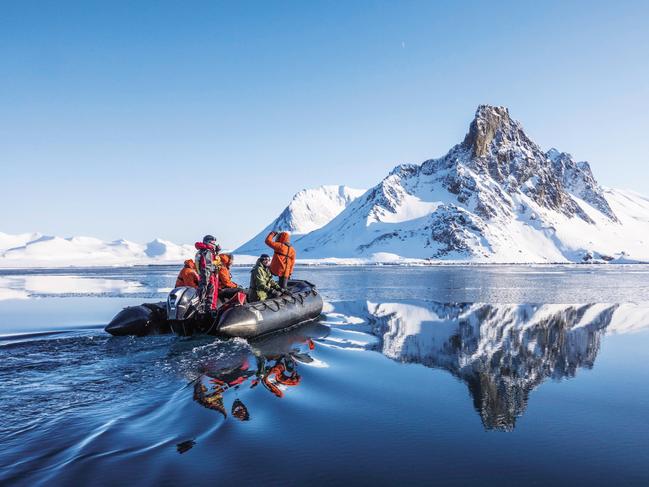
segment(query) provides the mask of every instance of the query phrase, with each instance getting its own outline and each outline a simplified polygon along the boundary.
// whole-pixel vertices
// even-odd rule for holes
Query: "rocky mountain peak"
[[[507,142],[515,142],[523,134],[522,129],[518,123],[512,120],[506,107],[486,105],[480,105],[477,109],[473,120],[470,125],[469,131],[465,138],[463,145],[471,150],[473,157],[483,157],[488,155],[491,144],[495,141],[498,143]]]
[[[525,133],[520,123],[512,119],[506,107],[496,107],[488,105],[480,105],[477,110],[464,141],[454,149],[463,153],[462,160],[477,173],[487,175],[500,184],[511,188],[512,185],[521,186],[534,177],[540,177],[542,183],[552,179],[550,164],[547,163],[547,155]],[[557,209],[558,205],[551,205]]]
[[[523,193],[542,207],[556,211],[568,216],[576,216],[591,224],[592,220],[571,195],[577,196],[603,213],[613,221],[618,220],[603,196],[602,190],[593,176],[588,163],[582,162],[578,163],[574,162],[571,155],[552,149],[546,153],[528,137],[520,123],[512,119],[507,108],[487,105],[479,105],[464,141],[449,153],[451,163],[461,162],[480,175],[488,176],[510,195]],[[461,195],[466,200],[464,188],[471,185],[462,179],[454,176],[447,186],[451,192]],[[476,210],[487,209],[481,213],[490,218],[495,212],[483,205]],[[506,207],[507,197],[503,201]]]

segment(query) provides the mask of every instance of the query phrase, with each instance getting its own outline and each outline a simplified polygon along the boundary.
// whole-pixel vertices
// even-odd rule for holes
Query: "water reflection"
[[[290,389],[300,385],[302,378],[298,370],[300,364],[318,364],[309,353],[316,346],[314,341],[328,335],[330,328],[316,322],[285,333],[281,333],[250,343],[250,351],[209,362],[203,364],[203,370],[200,376],[195,380],[193,396],[194,400],[204,407],[215,411],[227,418],[229,408],[231,416],[240,421],[250,421],[252,416],[247,405],[237,395],[242,388],[254,389],[259,387],[271,393],[278,398],[282,398]],[[234,396],[230,408],[225,407],[228,396]]]
[[[606,330],[625,331],[628,327],[631,314],[634,330],[649,325],[649,311],[646,306],[608,304],[558,305],[505,305],[454,303],[449,304],[417,302],[397,303],[341,302],[332,304],[327,318],[347,325],[341,328],[369,333],[378,339],[365,347],[376,350],[394,360],[447,370],[467,384],[475,408],[487,429],[512,430],[518,417],[524,413],[531,391],[547,379],[559,380],[575,376],[579,368],[592,368],[599,350],[602,337]]]

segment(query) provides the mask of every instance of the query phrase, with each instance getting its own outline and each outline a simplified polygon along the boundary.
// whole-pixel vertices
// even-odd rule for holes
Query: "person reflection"
[[[205,407],[216,411],[222,414],[224,418],[228,416],[223,401],[223,394],[228,390],[233,388],[236,389],[254,375],[253,371],[249,370],[249,363],[246,357],[238,366],[210,371],[198,378],[194,386],[194,400]]]
[[[240,399],[235,399],[232,406],[232,416],[241,421],[250,421],[250,416],[247,408]]]
[[[194,385],[193,399],[204,407],[216,411],[227,419],[227,410],[224,400],[229,391],[238,391],[248,383],[250,389],[254,389],[260,384],[278,398],[283,398],[287,388],[298,386],[301,382],[301,377],[298,371],[298,363],[308,363],[314,360],[307,353],[315,348],[315,343],[311,337],[300,335],[291,335],[265,342],[253,348],[253,354],[256,364],[254,368],[250,366],[249,356],[242,357],[236,365],[217,369],[207,370],[197,379]],[[231,407],[231,413],[234,418],[242,422],[249,421],[251,417],[250,411],[239,396],[233,400]],[[305,347],[308,351],[302,351]]]
[[[258,357],[258,369],[262,384],[272,393],[276,396],[280,398],[284,396],[283,388],[290,387],[299,385],[301,378],[297,371],[297,365],[296,361],[291,354],[272,357],[266,357],[262,356]]]

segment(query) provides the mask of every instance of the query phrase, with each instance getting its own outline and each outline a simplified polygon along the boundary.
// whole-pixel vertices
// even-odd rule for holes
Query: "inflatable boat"
[[[199,300],[196,289],[189,287],[174,288],[169,294],[166,302],[144,304],[125,308],[117,314],[104,330],[115,336],[144,336],[156,334],[173,333],[184,336],[202,334],[249,338],[260,336],[316,319],[322,311],[323,302],[314,284],[303,280],[290,280],[287,286],[287,292],[282,296],[258,302],[245,303],[245,293],[239,293],[226,302],[220,302],[215,316],[207,318],[198,316]]]

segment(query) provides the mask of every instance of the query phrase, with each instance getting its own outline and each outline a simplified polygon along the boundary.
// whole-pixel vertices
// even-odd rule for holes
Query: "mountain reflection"
[[[194,400],[206,408],[216,411],[226,418],[228,414],[225,403],[226,397],[233,391],[236,396],[238,390],[261,387],[281,399],[290,388],[298,386],[302,381],[298,369],[299,363],[313,363],[314,359],[310,356],[309,351],[315,348],[315,339],[327,336],[329,328],[316,322],[285,333],[277,334],[268,338],[250,343],[252,353],[244,353],[227,357],[227,361],[220,357],[213,366],[205,365],[202,375],[194,382]],[[253,417],[243,399],[236,397],[232,402],[230,409],[231,416],[240,421],[249,421]]]
[[[395,303],[343,302],[333,304],[332,316],[351,316],[349,326],[360,331],[367,331],[378,338],[378,342],[369,346],[394,360],[447,370],[467,384],[475,407],[486,429],[513,430],[517,417],[524,413],[530,392],[548,378],[558,380],[574,376],[579,368],[593,368],[604,330],[610,325],[618,305],[587,304],[581,305],[520,305],[413,303]]]

